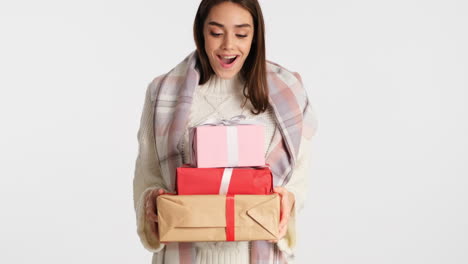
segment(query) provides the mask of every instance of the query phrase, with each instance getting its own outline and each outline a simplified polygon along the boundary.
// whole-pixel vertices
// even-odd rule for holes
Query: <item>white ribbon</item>
[[[236,167],[238,164],[239,151],[238,148],[238,138],[237,127],[233,126],[227,126],[227,141],[228,161],[228,165],[225,167]]]
[[[246,125],[250,125],[261,124],[261,122],[257,120],[253,119],[246,119],[246,116],[242,115],[239,115],[235,116],[230,119],[218,119],[212,118],[202,122],[196,125],[197,126],[203,126],[208,125],[212,126],[221,125],[227,126]]]
[[[233,170],[233,168],[225,168],[223,172],[222,178],[220,186],[219,193],[221,195],[226,195],[228,191],[230,183]]]

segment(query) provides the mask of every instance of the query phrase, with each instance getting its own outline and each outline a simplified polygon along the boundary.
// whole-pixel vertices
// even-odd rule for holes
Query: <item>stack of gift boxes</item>
[[[160,242],[228,241],[277,240],[280,211],[280,199],[278,195],[272,192],[272,175],[270,169],[265,165],[264,154],[264,126],[253,124],[231,123],[225,120],[220,123],[203,125],[191,128],[189,132],[189,141],[192,149],[191,158],[191,163],[177,169],[177,195],[164,194],[157,197],[157,201]]]

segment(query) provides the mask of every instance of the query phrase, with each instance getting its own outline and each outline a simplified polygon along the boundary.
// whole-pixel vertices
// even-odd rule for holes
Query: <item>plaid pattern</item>
[[[195,68],[196,58],[196,52],[192,52],[187,58],[168,73],[158,77],[150,84],[152,101],[155,102],[154,127],[155,138],[162,176],[167,190],[175,191],[175,176],[176,168],[182,166],[182,157],[178,147],[179,142],[183,139],[184,133],[187,127],[193,95],[199,81],[199,75]],[[294,168],[300,145],[302,133],[307,137],[312,136],[313,130],[313,120],[311,110],[306,92],[302,85],[299,75],[291,73],[275,63],[267,62],[267,76],[269,92],[269,100],[274,112],[278,127],[271,143],[273,147],[266,157],[266,162],[270,164],[273,176],[274,186],[283,186],[288,182]],[[252,241],[251,264],[279,264],[286,263],[285,258],[275,244],[264,241]],[[166,248],[165,252],[164,263],[193,264],[195,251],[191,243],[170,243]]]

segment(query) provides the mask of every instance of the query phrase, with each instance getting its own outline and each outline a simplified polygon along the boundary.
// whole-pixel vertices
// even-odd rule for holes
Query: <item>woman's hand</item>
[[[156,200],[157,196],[158,196],[165,193],[166,192],[162,189],[154,189],[146,195],[145,200],[145,209],[146,219],[149,220],[150,224],[151,233],[156,236],[158,236],[157,226],[158,218],[157,213]]]
[[[279,231],[278,240],[271,240],[268,242],[276,242],[280,239],[284,237],[286,234],[289,220],[292,208],[295,200],[294,195],[295,194],[290,193],[286,188],[282,187],[274,187],[273,189],[274,193],[278,193],[280,197],[280,216]]]

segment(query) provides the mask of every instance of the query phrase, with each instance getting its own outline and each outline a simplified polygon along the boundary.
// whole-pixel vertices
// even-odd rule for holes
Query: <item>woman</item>
[[[194,24],[194,36],[197,50],[167,74],[158,77],[149,85],[138,134],[139,154],[136,163],[134,183],[134,198],[137,217],[138,233],[144,246],[153,253],[153,263],[252,264],[288,263],[292,261],[295,241],[294,216],[297,209],[301,208],[305,197],[307,169],[311,138],[315,130],[315,123],[306,93],[301,83],[299,75],[290,72],[278,65],[265,61],[264,23],[260,6],[256,0],[203,0],[198,9]],[[241,114],[264,123],[265,127],[265,156],[274,176],[275,191],[281,195],[280,239],[275,241],[171,243],[166,245],[159,243],[157,229],[157,209],[154,202],[158,195],[174,191],[175,169],[185,163],[189,163],[188,128],[210,118],[227,119]]]

